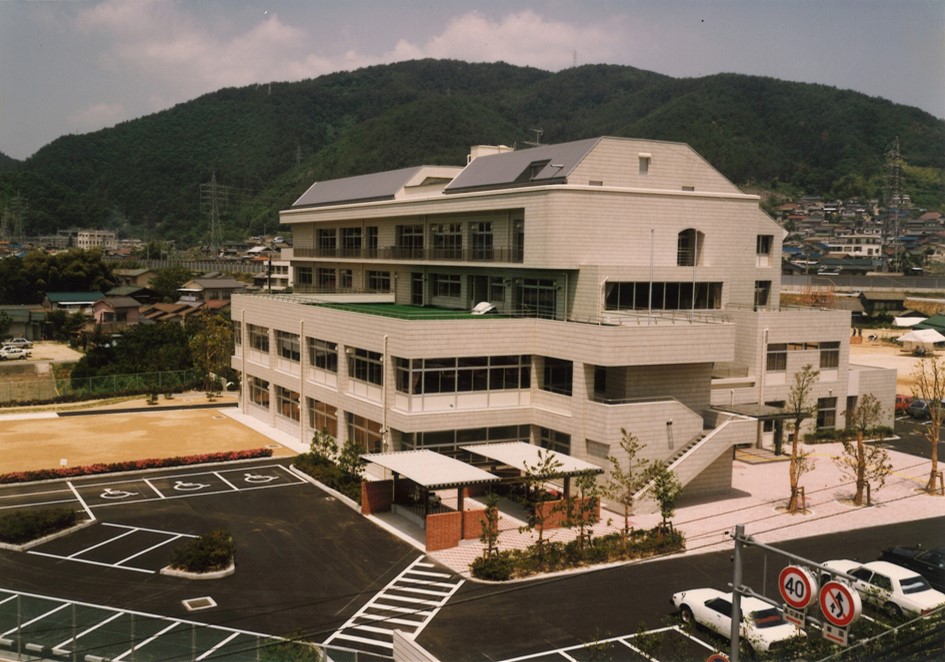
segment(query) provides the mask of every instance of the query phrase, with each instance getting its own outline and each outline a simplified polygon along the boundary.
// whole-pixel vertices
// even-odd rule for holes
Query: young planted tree
[[[588,529],[598,521],[598,504],[601,491],[596,479],[596,472],[588,471],[576,475],[573,480],[577,491],[577,497],[572,493],[566,501],[567,514],[566,526],[570,527],[577,526],[579,531],[578,546],[582,556],[586,543],[590,542],[591,535]]]
[[[800,508],[799,487],[801,477],[814,468],[814,463],[810,457],[810,451],[800,451],[799,446],[800,429],[804,420],[814,415],[816,411],[816,405],[809,400],[813,387],[819,377],[819,371],[808,364],[794,375],[794,382],[789,391],[785,405],[785,411],[791,415],[791,423],[793,427],[791,456],[789,466],[790,496],[787,509],[790,514],[796,514]]]
[[[672,528],[671,520],[675,513],[676,502],[682,493],[682,486],[674,472],[670,470],[665,462],[657,461],[652,464],[649,472],[653,485],[653,495],[659,505],[662,519],[661,529]]]
[[[912,374],[914,385],[914,394],[928,403],[929,423],[923,430],[923,435],[930,445],[931,457],[930,475],[924,490],[931,494],[935,492],[939,480],[938,457],[938,447],[943,419],[943,408],[942,401],[945,397],[945,359],[936,360],[930,357],[921,359],[916,365]]]
[[[544,559],[544,523],[548,514],[543,506],[547,498],[546,483],[555,477],[559,475],[561,463],[550,450],[539,449],[536,463],[532,465],[524,463],[525,478],[530,506],[530,512],[527,518],[527,526],[521,527],[523,531],[538,531],[536,545],[539,561]]]
[[[647,474],[651,463],[645,459],[636,457],[642,448],[639,438],[622,428],[621,432],[622,436],[620,444],[624,456],[622,459],[612,456],[607,458],[611,465],[610,475],[603,489],[604,494],[620,504],[623,509],[624,525],[622,531],[623,542],[625,549],[628,544],[630,529],[629,517],[633,512],[635,495],[644,487],[649,480]]]
[[[483,558],[489,558],[496,555],[498,551],[497,546],[499,535],[499,520],[498,497],[494,492],[490,492],[486,498],[486,506],[484,514],[481,521],[481,534],[479,540],[484,544],[483,554]]]
[[[855,443],[848,439],[843,440],[843,454],[834,458],[835,463],[843,474],[854,479],[857,488],[853,501],[856,506],[863,505],[864,492],[870,494],[868,489],[875,481],[878,490],[884,485],[886,477],[891,473],[892,467],[886,449],[873,445],[867,446],[864,442],[865,435],[877,426],[882,419],[882,407],[878,399],[872,394],[865,394],[859,401],[848,421],[847,429],[855,434]]]

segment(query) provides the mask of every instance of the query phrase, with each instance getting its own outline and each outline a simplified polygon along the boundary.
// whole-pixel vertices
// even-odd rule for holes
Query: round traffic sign
[[[809,570],[803,567],[790,565],[784,568],[779,575],[779,588],[781,596],[790,607],[802,610],[812,603],[817,596],[819,587],[816,576]]]
[[[832,579],[824,584],[820,592],[820,608],[827,621],[838,627],[847,627],[861,614],[862,606],[859,594],[847,584]]]

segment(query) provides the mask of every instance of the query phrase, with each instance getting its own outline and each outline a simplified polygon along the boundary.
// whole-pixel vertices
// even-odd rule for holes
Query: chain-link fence
[[[75,401],[141,394],[164,394],[202,388],[204,384],[203,375],[195,370],[185,370],[113,375],[102,375],[82,378],[54,376],[51,372],[46,375],[38,375],[34,378],[0,381],[0,404],[7,403],[39,404],[57,401]]]

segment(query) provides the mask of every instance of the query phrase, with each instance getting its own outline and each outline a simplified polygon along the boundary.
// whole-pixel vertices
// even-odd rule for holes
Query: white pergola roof
[[[404,477],[428,489],[439,489],[499,481],[499,477],[460,461],[430,450],[413,450],[399,452],[372,454],[363,454],[361,457],[368,462],[376,464]]]
[[[592,471],[598,473],[603,473],[603,469],[593,464],[578,459],[568,455],[549,450],[520,441],[463,446],[462,450],[494,460],[525,471],[527,466],[536,466],[539,462],[538,452],[550,453],[560,464],[556,471],[560,475],[569,475]]]

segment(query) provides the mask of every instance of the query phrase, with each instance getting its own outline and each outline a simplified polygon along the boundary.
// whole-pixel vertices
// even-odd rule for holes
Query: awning
[[[460,461],[430,450],[414,450],[388,453],[360,455],[367,462],[379,465],[428,489],[441,489],[500,481],[499,477]]]
[[[539,452],[546,454],[550,453],[559,464],[555,471],[557,475],[566,476],[588,472],[603,473],[603,469],[598,466],[567,455],[519,441],[491,444],[483,444],[463,446],[462,450],[526,471],[526,466],[533,467],[540,463]]]

